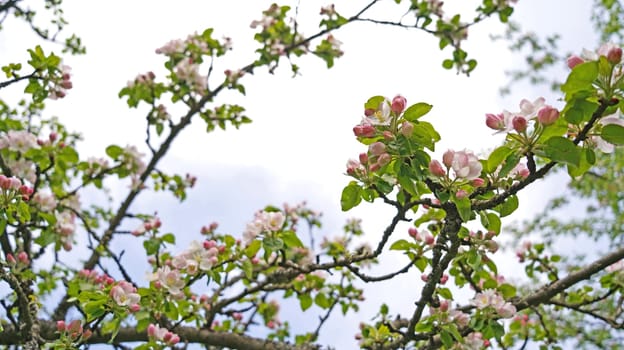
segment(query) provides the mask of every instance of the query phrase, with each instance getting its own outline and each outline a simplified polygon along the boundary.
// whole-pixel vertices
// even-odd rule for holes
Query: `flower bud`
[[[390,141],[394,140],[395,136],[393,135],[391,131],[384,131],[382,135],[386,141]]]
[[[27,265],[29,262],[29,258],[27,253],[23,251],[22,251],[18,253],[17,258],[19,262],[25,265]]]
[[[497,115],[489,113],[487,114],[486,115],[486,125],[490,128],[494,130],[504,130],[505,128],[504,117],[501,113]]]
[[[447,274],[443,274],[440,279],[440,284],[444,284],[443,285],[448,281],[449,277]]]
[[[405,121],[405,122],[401,124],[401,129],[400,131],[404,136],[409,137],[411,136],[413,132],[414,126],[411,122]]]
[[[448,311],[449,308],[449,304],[448,300],[441,300],[440,303],[439,309],[441,312],[445,312]]]
[[[393,98],[391,105],[391,109],[395,114],[399,114],[403,112],[406,106],[407,101],[405,97],[398,95]]]
[[[446,171],[445,170],[442,166],[439,161],[435,160],[431,160],[430,164],[429,165],[429,170],[431,174],[437,177],[442,177],[446,175]]]
[[[58,332],[64,332],[66,330],[66,326],[65,321],[61,320],[60,320],[56,322],[56,328]]]
[[[475,187],[480,187],[484,185],[485,184],[485,180],[481,178],[476,178],[472,180],[472,185]]]
[[[380,167],[387,165],[391,161],[391,157],[388,153],[384,153],[380,155],[377,163],[378,163]]]
[[[6,255],[6,261],[11,265],[15,265],[17,261],[16,261],[15,257],[11,254],[10,253]]]
[[[369,109],[365,109],[364,115],[367,117],[369,117],[373,115],[374,113],[375,115],[376,109],[368,108]]]
[[[550,125],[556,122],[559,117],[559,111],[556,109],[550,106],[544,106],[538,111],[537,118],[540,123],[546,126]]]
[[[416,228],[412,227],[411,226],[408,230],[409,237],[410,236],[414,238],[416,238],[418,234],[418,232]]]
[[[374,142],[376,143],[372,143],[369,147],[369,153],[375,156],[381,156],[384,152],[385,154],[386,146],[381,142]]]
[[[622,58],[622,49],[619,47],[613,47],[608,51],[607,55],[607,59],[610,63],[615,64],[621,63],[620,62]]]
[[[467,197],[468,195],[468,194],[465,190],[461,189],[459,189],[456,193],[455,195],[457,199],[462,199]]]
[[[360,163],[364,165],[368,164],[369,159],[367,154],[365,153],[360,153],[359,155],[359,159]]]
[[[443,164],[448,168],[449,168],[453,165],[452,164],[454,157],[455,152],[452,150],[447,150],[443,155]]]
[[[520,133],[525,131],[528,123],[526,118],[524,116],[518,115],[513,118],[512,123],[514,130]]]
[[[580,64],[585,62],[581,57],[574,55],[573,55],[567,58],[567,64],[570,69],[572,69],[576,66]]]
[[[427,282],[429,280],[429,276],[427,274],[423,274],[421,275],[421,279],[423,282]]]

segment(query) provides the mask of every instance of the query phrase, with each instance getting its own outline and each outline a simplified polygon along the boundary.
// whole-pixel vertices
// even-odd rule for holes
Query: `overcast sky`
[[[419,32],[360,23],[352,24],[334,34],[343,43],[344,54],[329,71],[321,60],[311,57],[299,60],[302,75],[293,80],[286,64],[272,76],[262,69],[242,81],[248,91],[244,99],[229,93],[216,99],[216,103],[235,102],[243,105],[254,122],[237,130],[205,134],[203,122],[197,119],[176,141],[161,168],[171,172],[196,174],[198,181],[187,201],[179,206],[167,195],[149,195],[137,200],[132,210],[147,213],[159,211],[165,229],[177,233],[181,250],[196,234],[201,226],[217,220],[224,232],[240,233],[255,211],[267,204],[295,203],[307,199],[312,208],[323,211],[325,227],[319,235],[339,234],[345,217],[363,217],[368,239],[375,244],[391,213],[380,203],[364,206],[346,214],[340,212],[340,191],[349,180],[344,174],[346,161],[364,150],[354,139],[351,129],[362,118],[363,104],[372,95],[405,95],[409,104],[422,101],[435,106],[425,119],[433,123],[443,137],[437,148],[438,155],[448,148],[485,151],[500,142],[484,124],[484,114],[504,109],[515,110],[521,98],[534,99],[547,90],[515,90],[510,97],[500,98],[497,90],[507,79],[503,73],[521,61],[506,49],[505,43],[492,41],[488,35],[502,32],[502,26],[491,20],[470,29],[466,50],[479,61],[479,66],[469,78],[441,69],[441,61],[450,53],[438,51],[435,38]],[[249,24],[270,5],[271,1],[176,1],[91,1],[65,0],[63,6],[69,23],[68,32],[76,32],[87,46],[87,56],[66,57],[65,62],[72,67],[74,88],[65,99],[49,102],[49,109],[73,130],[80,130],[86,138],[81,145],[83,154],[101,156],[108,144],[135,144],[143,148],[145,110],[128,110],[125,102],[117,98],[117,92],[138,74],[153,71],[163,79],[163,58],[153,51],[168,41],[212,26],[217,36],[232,36],[234,49],[214,66],[216,71],[239,68],[252,61],[256,47]],[[565,33],[565,51],[596,47],[588,19],[590,1],[578,1],[572,10],[568,1],[521,0],[514,18],[533,30]],[[360,315],[350,315],[346,322],[338,314],[321,334],[321,341],[341,349],[353,348],[359,319],[368,320],[375,315],[380,302],[391,304],[391,311],[409,310],[421,286],[416,273],[379,286],[368,286],[367,301]],[[24,25],[8,20],[0,36],[1,64],[25,60],[26,49],[40,43]],[[557,193],[564,188],[555,181],[539,184],[522,196],[517,218],[525,217],[543,206],[546,193]],[[315,33],[321,1],[301,1],[299,15],[303,34]],[[348,17],[368,1],[345,1],[336,4],[338,11]],[[393,1],[386,1],[370,14],[392,17]],[[382,270],[402,261],[401,256],[389,256],[383,260]],[[18,96],[23,86],[14,86],[2,90],[3,96]],[[464,8],[474,8],[475,1],[446,1],[451,7],[460,2]],[[404,295],[388,294],[388,290],[405,290]],[[557,105],[554,95],[546,95],[548,102]],[[126,187],[114,188],[113,195],[119,195]],[[55,45],[43,44],[48,49],[60,51]],[[128,243],[118,239],[114,244],[120,246]]]

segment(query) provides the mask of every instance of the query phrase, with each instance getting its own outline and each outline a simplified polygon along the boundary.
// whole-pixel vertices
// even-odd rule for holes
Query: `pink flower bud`
[[[505,128],[504,117],[501,113],[497,115],[489,113],[487,114],[486,115],[486,125],[490,128],[496,130],[504,130]]]
[[[457,199],[462,199],[467,197],[468,195],[468,194],[465,190],[461,189],[459,189],[456,193],[455,195]]]
[[[429,280],[429,276],[426,274],[422,274],[421,276],[421,280],[425,282],[427,282]]]
[[[441,300],[440,303],[440,308],[439,306],[440,311],[444,312],[448,311],[449,307],[449,303],[448,300]]]
[[[394,140],[395,136],[389,131],[384,131],[382,135],[386,141],[390,141]]]
[[[257,265],[259,262],[260,261],[259,258],[254,256],[251,260],[251,262],[253,265]]]
[[[526,118],[524,116],[518,115],[512,119],[512,123],[514,130],[520,133],[525,131],[528,123]]]
[[[270,329],[274,329],[276,326],[275,322],[272,320],[271,320],[267,322],[267,327]]]
[[[86,331],[85,329],[82,335],[83,340],[86,340],[91,337],[93,333],[90,329],[86,329]]]
[[[496,253],[498,250],[499,248],[498,243],[492,240],[489,240],[485,242],[485,246],[488,251],[492,253]]]
[[[23,251],[22,251],[18,253],[17,258],[19,262],[25,265],[27,265],[29,262],[29,258],[27,253]]]
[[[380,155],[378,159],[378,163],[380,167],[387,165],[391,160],[392,159],[390,155],[388,153],[384,153]]]
[[[576,66],[580,64],[585,62],[581,57],[574,55],[573,55],[567,58],[567,64],[570,69],[572,69]]]
[[[11,265],[15,265],[17,261],[16,261],[15,257],[11,254],[10,253],[6,255],[6,259],[9,264]]]
[[[440,279],[440,283],[444,285],[447,281],[448,281],[449,277],[447,274],[443,274]]]
[[[10,182],[9,178],[8,178],[4,175],[0,174],[0,188],[6,190],[10,188]]]
[[[135,313],[139,311],[140,311],[140,305],[138,304],[133,304],[131,305],[130,305],[129,309],[131,313]]]
[[[550,125],[556,122],[559,117],[559,111],[556,109],[548,105],[543,107],[538,111],[537,116],[538,121],[545,126]]]
[[[365,153],[360,153],[359,155],[359,159],[360,163],[364,165],[368,164],[369,159],[367,154]]]
[[[165,342],[169,342],[172,338],[173,337],[173,333],[169,332],[167,332],[163,337],[163,341]]]
[[[431,233],[427,232],[427,234],[425,236],[424,240],[427,245],[433,245],[435,241],[435,239]]]
[[[438,177],[442,177],[446,175],[446,171],[445,170],[442,166],[439,161],[435,160],[432,160],[429,165],[429,170],[431,174]]]
[[[364,114],[367,117],[369,117],[375,114],[376,110],[377,109],[367,108],[369,109],[365,109]]]
[[[22,184],[21,180],[15,177],[11,177],[9,180],[9,188],[15,190],[19,190]]]
[[[241,313],[237,312],[236,312],[232,314],[233,319],[237,321],[238,321],[242,320],[242,316],[243,317]]]
[[[373,142],[369,147],[369,153],[370,153],[375,156],[379,156],[385,153],[386,147],[382,142]]]
[[[82,333],[83,330],[82,325],[80,320],[73,320],[75,321],[71,321],[70,323],[67,327],[67,331],[71,333],[73,336],[77,336],[77,335]]]
[[[408,233],[411,237],[416,238],[418,234],[418,232],[416,228],[412,227],[411,226],[408,230]]]
[[[180,342],[180,338],[177,334],[173,334],[173,335],[169,341],[170,346],[171,345],[174,345]]]
[[[472,185],[475,187],[480,187],[484,185],[485,181],[484,179],[480,178],[476,178],[472,180]]]
[[[56,322],[56,328],[58,332],[64,332],[66,330],[66,326],[65,321],[61,320],[60,320]]]
[[[407,102],[405,97],[398,95],[393,98],[391,105],[391,109],[395,114],[399,114],[403,112],[406,106]]]
[[[621,63],[620,62],[622,58],[622,49],[619,47],[613,47],[608,51],[607,55],[607,59],[610,63],[615,64]]]
[[[209,249],[217,246],[217,242],[213,240],[207,240],[203,242],[203,246],[205,249]]]
[[[443,155],[443,163],[447,168],[451,168],[455,153],[453,150],[447,150]]]
[[[370,124],[359,124],[361,125],[356,125],[353,129],[355,136],[360,137],[371,137],[375,136],[375,127]]]
[[[376,164],[372,164],[369,168],[371,172],[374,172],[380,169],[382,167],[378,164],[380,163],[374,163]]]
[[[400,129],[401,134],[407,137],[409,137],[411,136],[413,132],[414,126],[411,122],[406,121],[401,124],[401,131]]]

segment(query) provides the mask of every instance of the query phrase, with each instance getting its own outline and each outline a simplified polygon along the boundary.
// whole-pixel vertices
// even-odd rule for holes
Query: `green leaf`
[[[392,244],[390,248],[390,250],[410,250],[413,245],[404,239],[400,239]]]
[[[154,239],[148,239],[143,242],[144,247],[147,255],[154,255],[158,250],[160,246],[160,242],[158,240]]]
[[[614,124],[610,124],[603,126],[601,136],[604,140],[610,143],[617,145],[624,145],[624,127]]]
[[[30,209],[27,203],[25,202],[21,201],[18,203],[17,210],[17,214],[20,222],[23,223],[27,222],[31,220],[31,216]]]
[[[303,294],[299,294],[298,299],[299,297],[300,306],[303,312],[304,311],[305,311],[312,306],[313,301],[311,296],[310,295],[306,293],[301,293]]]
[[[171,244],[175,244],[175,235],[171,233],[166,233],[168,234],[163,235],[161,239],[163,241]]]
[[[248,280],[252,280],[253,278],[253,267],[252,263],[248,260],[244,260],[242,263],[242,268],[245,275]]]
[[[499,217],[494,213],[490,213],[480,212],[481,220],[482,225],[490,231],[494,232],[497,234],[501,233],[500,232],[501,226],[501,221]]]
[[[106,154],[111,157],[111,158],[116,159],[123,153],[123,149],[120,147],[116,145],[111,145],[106,148]]]
[[[513,213],[518,207],[519,204],[517,196],[513,195],[500,205],[495,208],[500,214],[500,217],[504,217],[509,215]]]
[[[344,188],[341,197],[341,207],[343,211],[347,211],[358,205],[361,201],[362,197],[361,196],[362,188],[354,182],[352,182]]]
[[[592,84],[598,76],[598,62],[594,61],[589,61],[575,66],[565,82],[561,87],[561,89],[564,93],[569,94],[577,91],[588,90],[593,89]]]
[[[570,164],[577,167],[580,165],[581,152],[581,148],[577,147],[572,141],[564,137],[556,136],[552,137],[545,142],[545,146],[544,150],[547,157],[554,161],[563,163]]]
[[[245,250],[245,255],[249,258],[251,258],[255,256],[261,247],[262,246],[262,242],[259,240],[253,240]]]
[[[456,206],[461,218],[463,222],[467,222],[470,221],[472,215],[471,202],[467,195],[466,197],[465,197],[461,199],[454,198],[453,202],[454,202]]]
[[[290,248],[297,247],[303,247],[303,244],[294,231],[285,231],[281,233],[281,237],[283,240],[286,246]]]
[[[440,333],[440,338],[445,347],[445,348],[449,349],[453,346],[454,342],[453,338],[451,334],[445,330],[442,330]]]
[[[385,97],[383,96],[375,96],[370,98],[369,98],[367,102],[365,103],[364,108],[367,109],[372,109],[377,110],[379,107],[381,103],[385,101]]]
[[[513,285],[505,283],[499,286],[498,289],[501,293],[504,298],[504,299],[508,299],[512,298],[516,296],[516,289]]]
[[[445,299],[449,300],[453,300],[453,296],[451,291],[447,288],[442,287],[438,288],[438,295],[439,295]]]
[[[497,148],[492,152],[488,158],[487,163],[487,172],[490,173],[494,172],[497,168],[509,155],[513,153],[513,149],[506,146],[502,146]]]
[[[413,122],[417,120],[421,117],[428,113],[432,108],[432,105],[422,102],[413,105],[407,108],[404,113],[403,116],[407,121]]]
[[[263,239],[263,243],[265,250],[274,251],[282,249],[284,247],[284,243],[282,239],[271,237],[266,237]]]
[[[331,303],[330,301],[325,294],[326,293],[318,293],[314,299],[314,302],[320,307],[324,309],[328,309],[331,305]]]

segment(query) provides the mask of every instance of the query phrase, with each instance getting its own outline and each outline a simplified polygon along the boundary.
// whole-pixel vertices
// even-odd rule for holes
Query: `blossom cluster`
[[[257,236],[266,231],[273,232],[278,231],[282,229],[286,218],[283,212],[279,211],[275,212],[260,211],[256,213],[253,221],[247,224],[245,229],[243,233],[243,238],[246,243],[249,243],[254,240]]]
[[[161,341],[167,344],[172,346],[176,344],[180,341],[180,337],[176,334],[163,327],[153,324],[149,324],[147,331],[148,337],[153,340],[157,341]]]
[[[471,301],[472,305],[476,306],[479,310],[489,310],[491,309],[495,311],[497,315],[503,318],[509,318],[515,315],[516,309],[514,305],[506,301],[496,290],[491,289],[487,289],[477,294]]]
[[[480,175],[482,170],[482,165],[477,156],[471,151],[466,150],[460,151],[448,150],[443,155],[442,162],[446,168],[445,170],[438,160],[432,160],[429,165],[429,169],[432,175],[439,177],[444,177],[448,176],[448,171],[452,169],[456,179],[471,180],[477,179]]]
[[[122,306],[128,307],[131,311],[135,312],[139,310],[140,295],[137,293],[137,289],[130,283],[126,281],[121,281],[112,287],[110,291],[110,295],[116,303],[117,305]]]
[[[53,100],[65,97],[68,90],[72,88],[73,84],[71,81],[71,68],[66,65],[60,65],[60,76],[50,81],[50,92],[48,97]]]
[[[490,128],[499,132],[509,132],[513,130],[519,133],[524,133],[527,129],[530,121],[535,120],[543,126],[548,126],[554,124],[558,119],[560,114],[558,110],[551,106],[546,104],[544,97],[540,97],[532,102],[526,99],[521,100],[520,105],[520,111],[516,112],[511,112],[504,110],[498,114],[494,114],[490,113],[486,114],[486,125]]]

